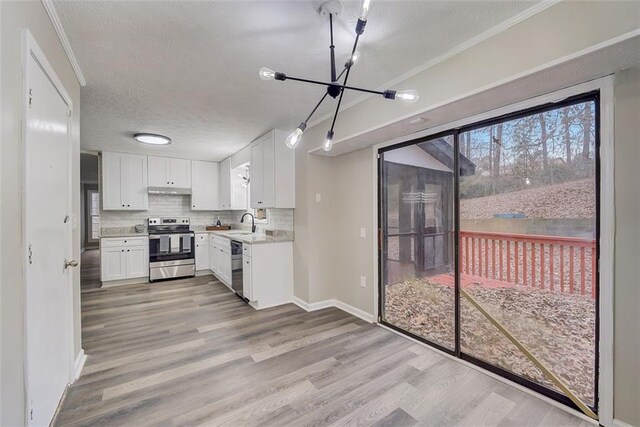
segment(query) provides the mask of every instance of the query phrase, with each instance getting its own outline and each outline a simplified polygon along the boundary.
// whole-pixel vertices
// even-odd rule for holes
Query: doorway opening
[[[599,92],[593,92],[554,103],[528,109],[379,150],[379,222],[381,230],[379,261],[379,322],[455,356],[475,364],[595,417],[598,410],[598,326],[599,184]]]
[[[81,208],[82,212],[81,227],[82,254],[81,257],[81,290],[100,288],[102,284],[100,280],[100,251],[99,247],[100,229],[100,196],[98,184],[98,158],[97,154],[85,153],[81,153],[80,171],[81,177]]]

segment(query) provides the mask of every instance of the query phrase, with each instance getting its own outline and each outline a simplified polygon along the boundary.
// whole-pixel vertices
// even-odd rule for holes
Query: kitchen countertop
[[[271,236],[264,234],[255,233],[249,234],[241,234],[246,233],[239,230],[217,231],[198,230],[194,232],[198,234],[205,233],[212,234],[249,244],[262,244],[269,243],[290,242],[294,241],[293,236],[290,234]]]
[[[101,234],[100,238],[117,238],[136,237],[148,237],[148,233],[147,232],[139,233],[129,233],[123,232],[125,233],[118,233],[102,235]]]

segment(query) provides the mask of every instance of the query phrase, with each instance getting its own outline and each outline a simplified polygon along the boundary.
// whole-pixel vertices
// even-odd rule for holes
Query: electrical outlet
[[[366,280],[366,276],[361,276],[360,279],[360,286],[364,288],[368,287],[367,286]]]
[[[319,202],[317,203],[321,202],[321,193],[317,193],[316,192],[315,197],[316,202]]]
[[[366,238],[366,228],[362,227],[360,229],[360,237],[362,238]]]

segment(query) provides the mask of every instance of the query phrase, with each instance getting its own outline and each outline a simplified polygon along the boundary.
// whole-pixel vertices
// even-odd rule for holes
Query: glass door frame
[[[595,147],[594,154],[596,187],[595,192],[595,229],[596,253],[599,261],[601,257],[600,246],[601,210],[601,154],[601,99],[600,88],[576,95],[570,96],[556,102],[551,102],[459,126],[411,140],[383,147],[377,149],[377,186],[378,204],[377,208],[378,224],[378,305],[377,322],[387,327],[455,357],[473,364],[579,411],[581,410],[565,395],[461,351],[460,286],[460,250],[459,246],[460,224],[460,169],[459,165],[460,143],[460,134],[473,130],[585,102],[594,102],[594,111]],[[387,322],[383,318],[385,297],[383,240],[386,227],[383,153],[393,150],[448,136],[453,136],[454,168],[454,243],[455,349],[452,350]],[[599,409],[600,359],[600,262],[596,262],[595,299],[595,351],[594,404],[590,408],[597,415]]]

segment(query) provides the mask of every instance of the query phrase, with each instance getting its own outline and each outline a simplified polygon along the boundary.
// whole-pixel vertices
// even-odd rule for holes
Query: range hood
[[[148,187],[148,193],[151,194],[174,195],[191,195],[192,193],[191,188],[167,187]]]

